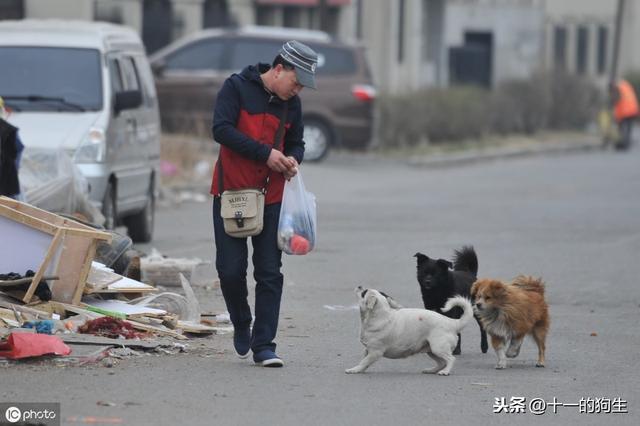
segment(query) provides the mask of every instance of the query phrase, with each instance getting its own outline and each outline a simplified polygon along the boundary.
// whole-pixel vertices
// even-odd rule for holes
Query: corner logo
[[[5,416],[6,420],[10,423],[16,423],[20,421],[22,416],[21,410],[19,408],[15,407],[9,407],[5,412]]]

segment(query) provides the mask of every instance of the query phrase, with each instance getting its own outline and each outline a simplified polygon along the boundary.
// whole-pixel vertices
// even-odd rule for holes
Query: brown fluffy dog
[[[525,276],[518,276],[512,283],[506,283],[492,279],[482,279],[475,282],[471,289],[471,297],[474,304],[474,311],[491,337],[492,345],[498,358],[496,369],[506,369],[506,358],[515,358],[519,353],[524,337],[528,334],[532,335],[538,347],[538,356],[537,367],[544,367],[545,359],[545,341],[550,323],[547,304],[544,297],[544,284],[541,279]]]

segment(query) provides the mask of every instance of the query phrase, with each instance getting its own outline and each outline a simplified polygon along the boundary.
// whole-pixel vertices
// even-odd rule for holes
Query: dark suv
[[[306,143],[305,160],[321,160],[333,145],[354,149],[365,149],[370,142],[373,123],[373,103],[376,94],[362,47],[335,41],[324,32],[268,27],[242,27],[244,28],[203,30],[177,41],[150,56],[151,65],[154,70],[163,130],[170,132],[210,135],[214,103],[217,94],[225,79],[233,72],[238,72],[247,65],[263,62],[271,63],[283,43],[288,40],[295,39],[307,44],[317,52],[319,57],[316,79],[318,90],[304,89],[301,94],[305,124],[304,139]]]

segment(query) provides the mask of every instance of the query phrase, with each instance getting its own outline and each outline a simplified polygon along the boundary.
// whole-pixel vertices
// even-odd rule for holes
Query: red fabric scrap
[[[6,342],[0,344],[0,357],[5,357],[11,359],[18,359],[48,355],[69,355],[71,350],[59,337],[50,335],[27,333],[11,333]]]

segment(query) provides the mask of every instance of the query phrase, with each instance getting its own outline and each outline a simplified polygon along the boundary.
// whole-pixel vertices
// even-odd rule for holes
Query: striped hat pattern
[[[279,55],[290,64],[293,65],[296,72],[296,76],[299,83],[304,86],[316,89],[315,75],[318,59],[317,53],[312,49],[306,45],[295,40],[292,40],[285,43],[280,50]]]

